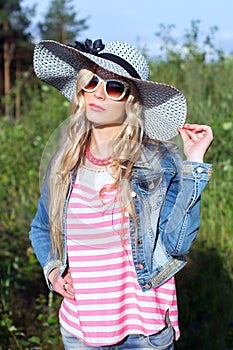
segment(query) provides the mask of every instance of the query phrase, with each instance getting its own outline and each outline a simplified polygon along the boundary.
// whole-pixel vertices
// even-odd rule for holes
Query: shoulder
[[[180,161],[181,158],[178,146],[174,142],[164,141],[155,140],[147,138],[143,140],[142,147],[142,151],[143,153],[146,157],[148,160],[148,157],[163,159],[170,159],[176,162],[178,160]]]
[[[183,161],[179,151],[178,145],[173,142],[159,141],[157,140],[145,139],[142,145],[141,164],[141,169],[149,169],[156,173],[161,173],[168,172],[172,174],[180,173],[182,166]]]

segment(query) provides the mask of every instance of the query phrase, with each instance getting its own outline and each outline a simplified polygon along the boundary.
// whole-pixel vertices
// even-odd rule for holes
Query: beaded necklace
[[[112,160],[112,156],[110,156],[107,158],[102,159],[94,157],[91,152],[88,146],[86,149],[86,157],[92,164],[100,166],[106,166],[110,164],[111,164]]]

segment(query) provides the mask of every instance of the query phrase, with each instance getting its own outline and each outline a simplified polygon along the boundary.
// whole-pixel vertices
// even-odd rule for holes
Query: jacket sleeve
[[[186,254],[189,250],[198,233],[198,231],[200,224],[200,206],[201,194],[209,181],[212,173],[212,165],[203,163],[185,161],[183,162],[178,162],[177,170],[175,174],[171,174],[167,176],[168,182],[168,186],[158,225],[159,233],[167,251],[174,256],[180,256]]]
[[[38,205],[37,212],[31,224],[31,229],[29,233],[29,237],[31,241],[34,252],[36,255],[39,262],[43,269],[45,277],[48,286],[52,291],[52,286],[47,278],[49,274],[53,269],[62,265],[61,261],[52,256],[51,251],[51,244],[50,229],[48,211],[48,203],[47,186],[45,182],[42,190],[42,194],[38,201]]]

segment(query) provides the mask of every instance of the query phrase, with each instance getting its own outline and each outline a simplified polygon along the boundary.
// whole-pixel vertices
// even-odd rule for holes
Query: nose
[[[104,84],[105,83],[101,82],[97,89],[94,91],[94,96],[99,99],[105,99],[106,97],[106,95],[104,89]]]

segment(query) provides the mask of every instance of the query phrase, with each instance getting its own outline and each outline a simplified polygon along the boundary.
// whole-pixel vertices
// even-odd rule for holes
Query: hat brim
[[[187,110],[187,106],[185,97],[178,89],[166,84],[133,78],[129,74],[125,69],[116,63],[96,55],[80,51],[72,47],[50,40],[45,40],[36,45],[34,52],[33,64],[36,76],[41,80],[53,86],[61,92],[68,100],[72,100],[75,93],[78,73],[81,69],[90,67],[90,63],[93,62],[101,67],[122,77],[126,77],[134,82],[141,96],[144,114],[144,126],[145,132],[151,139],[168,140],[174,137],[178,134],[178,128],[182,128],[185,122]]]

